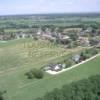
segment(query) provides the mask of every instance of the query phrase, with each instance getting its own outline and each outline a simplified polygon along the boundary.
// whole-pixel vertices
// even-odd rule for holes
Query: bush
[[[82,60],[84,60],[93,56],[97,54],[99,52],[97,50],[92,48],[93,49],[88,49],[82,52],[81,53],[80,55]]]
[[[3,96],[3,92],[0,91],[0,100],[4,100]]]
[[[4,100],[2,95],[0,95],[0,100]]]
[[[91,54],[93,55],[95,55],[99,52],[95,49],[92,49]]]
[[[66,68],[71,67],[73,65],[73,61],[71,59],[67,59],[67,60],[63,62],[66,64]]]
[[[33,73],[31,72],[32,71],[28,72],[24,75],[26,75],[28,79],[33,79],[34,77]]]
[[[87,59],[86,54],[85,52],[81,52],[80,56],[82,57],[80,58],[82,61]]]
[[[39,69],[33,69],[33,73],[34,77],[38,79],[42,79],[44,75],[43,76],[43,71]]]
[[[25,74],[26,76],[27,74],[28,79],[34,79],[32,78],[42,79],[44,75],[43,76],[43,71],[39,69],[34,69],[30,71]]]

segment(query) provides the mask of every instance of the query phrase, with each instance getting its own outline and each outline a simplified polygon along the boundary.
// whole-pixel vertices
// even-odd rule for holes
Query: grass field
[[[33,41],[29,39],[25,40],[18,40],[10,41],[6,43],[0,43],[0,90],[7,90],[7,92],[8,93],[4,94],[5,100],[33,100],[38,97],[41,96],[42,96],[47,92],[51,91],[55,88],[59,88],[63,85],[65,84],[69,84],[71,82],[76,81],[80,79],[86,78],[92,75],[99,74],[100,74],[100,57],[98,57],[95,59],[86,63],[86,64],[81,65],[78,67],[69,71],[58,75],[52,76],[46,73],[44,79],[39,80],[33,79],[34,80],[29,80],[25,77],[24,73],[28,71],[33,68],[39,68],[52,61],[56,61],[61,59],[65,56],[79,51],[83,49],[84,48],[80,48],[80,47],[73,50],[66,50],[62,48],[58,45],[52,44],[46,41]]]

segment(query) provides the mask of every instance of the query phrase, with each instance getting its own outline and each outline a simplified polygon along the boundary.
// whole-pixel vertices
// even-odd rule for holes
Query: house
[[[63,33],[59,33],[55,32],[51,35],[53,36],[60,39],[61,40],[67,40],[71,38],[67,35]]]
[[[3,40],[4,36],[5,35],[0,35],[0,40]]]
[[[100,42],[95,46],[98,48],[100,48]]]
[[[27,33],[29,34],[25,33],[21,33],[23,32],[19,33],[16,33],[16,38],[18,39],[31,37],[32,38],[33,37],[32,34]]]
[[[79,35],[82,36],[86,35],[86,32],[84,31],[80,31]]]
[[[68,40],[70,37],[66,35],[61,34],[63,33],[51,32],[48,28],[44,31],[40,30],[42,29],[38,30],[37,34],[37,38],[40,39],[42,39],[52,41],[56,41],[58,39],[63,42],[64,41]]]
[[[11,38],[12,37],[8,34],[4,35],[3,41],[4,40],[10,40]]]
[[[70,39],[70,37],[66,35],[61,35],[60,38],[62,40],[66,40]]]
[[[73,56],[72,59],[74,61],[77,63],[80,62],[81,56],[78,54],[77,54]]]
[[[0,40],[10,40],[11,38],[12,37],[8,34],[4,34],[6,35],[0,35]]]
[[[78,41],[81,46],[90,46],[90,42],[88,38],[89,37],[79,37]]]
[[[40,28],[37,32],[37,35],[41,35],[42,34],[42,30]]]
[[[93,27],[88,27],[85,31],[85,32],[90,33],[91,33],[93,29],[91,28]]]
[[[43,69],[47,71],[48,70],[55,71],[59,71],[65,68],[66,65],[64,64],[59,64],[61,63],[56,64],[52,63],[50,64]]]
[[[21,33],[22,38],[26,38],[27,34],[23,33]]]
[[[97,31],[91,27],[87,27],[89,28],[83,29],[81,30],[79,34],[80,36],[84,36],[88,34],[93,35],[93,36],[97,35]]]

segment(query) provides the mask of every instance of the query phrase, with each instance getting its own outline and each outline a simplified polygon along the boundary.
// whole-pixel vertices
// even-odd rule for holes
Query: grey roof
[[[96,47],[100,47],[100,41],[96,46]]]
[[[80,59],[80,55],[76,54],[78,55],[75,55],[71,58],[75,61],[79,61]]]

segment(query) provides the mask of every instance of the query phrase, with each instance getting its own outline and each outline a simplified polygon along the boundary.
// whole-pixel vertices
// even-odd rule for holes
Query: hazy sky
[[[80,12],[100,12],[100,0],[0,0],[0,15],[15,14],[31,14],[46,13],[62,13],[67,12],[65,13]]]

